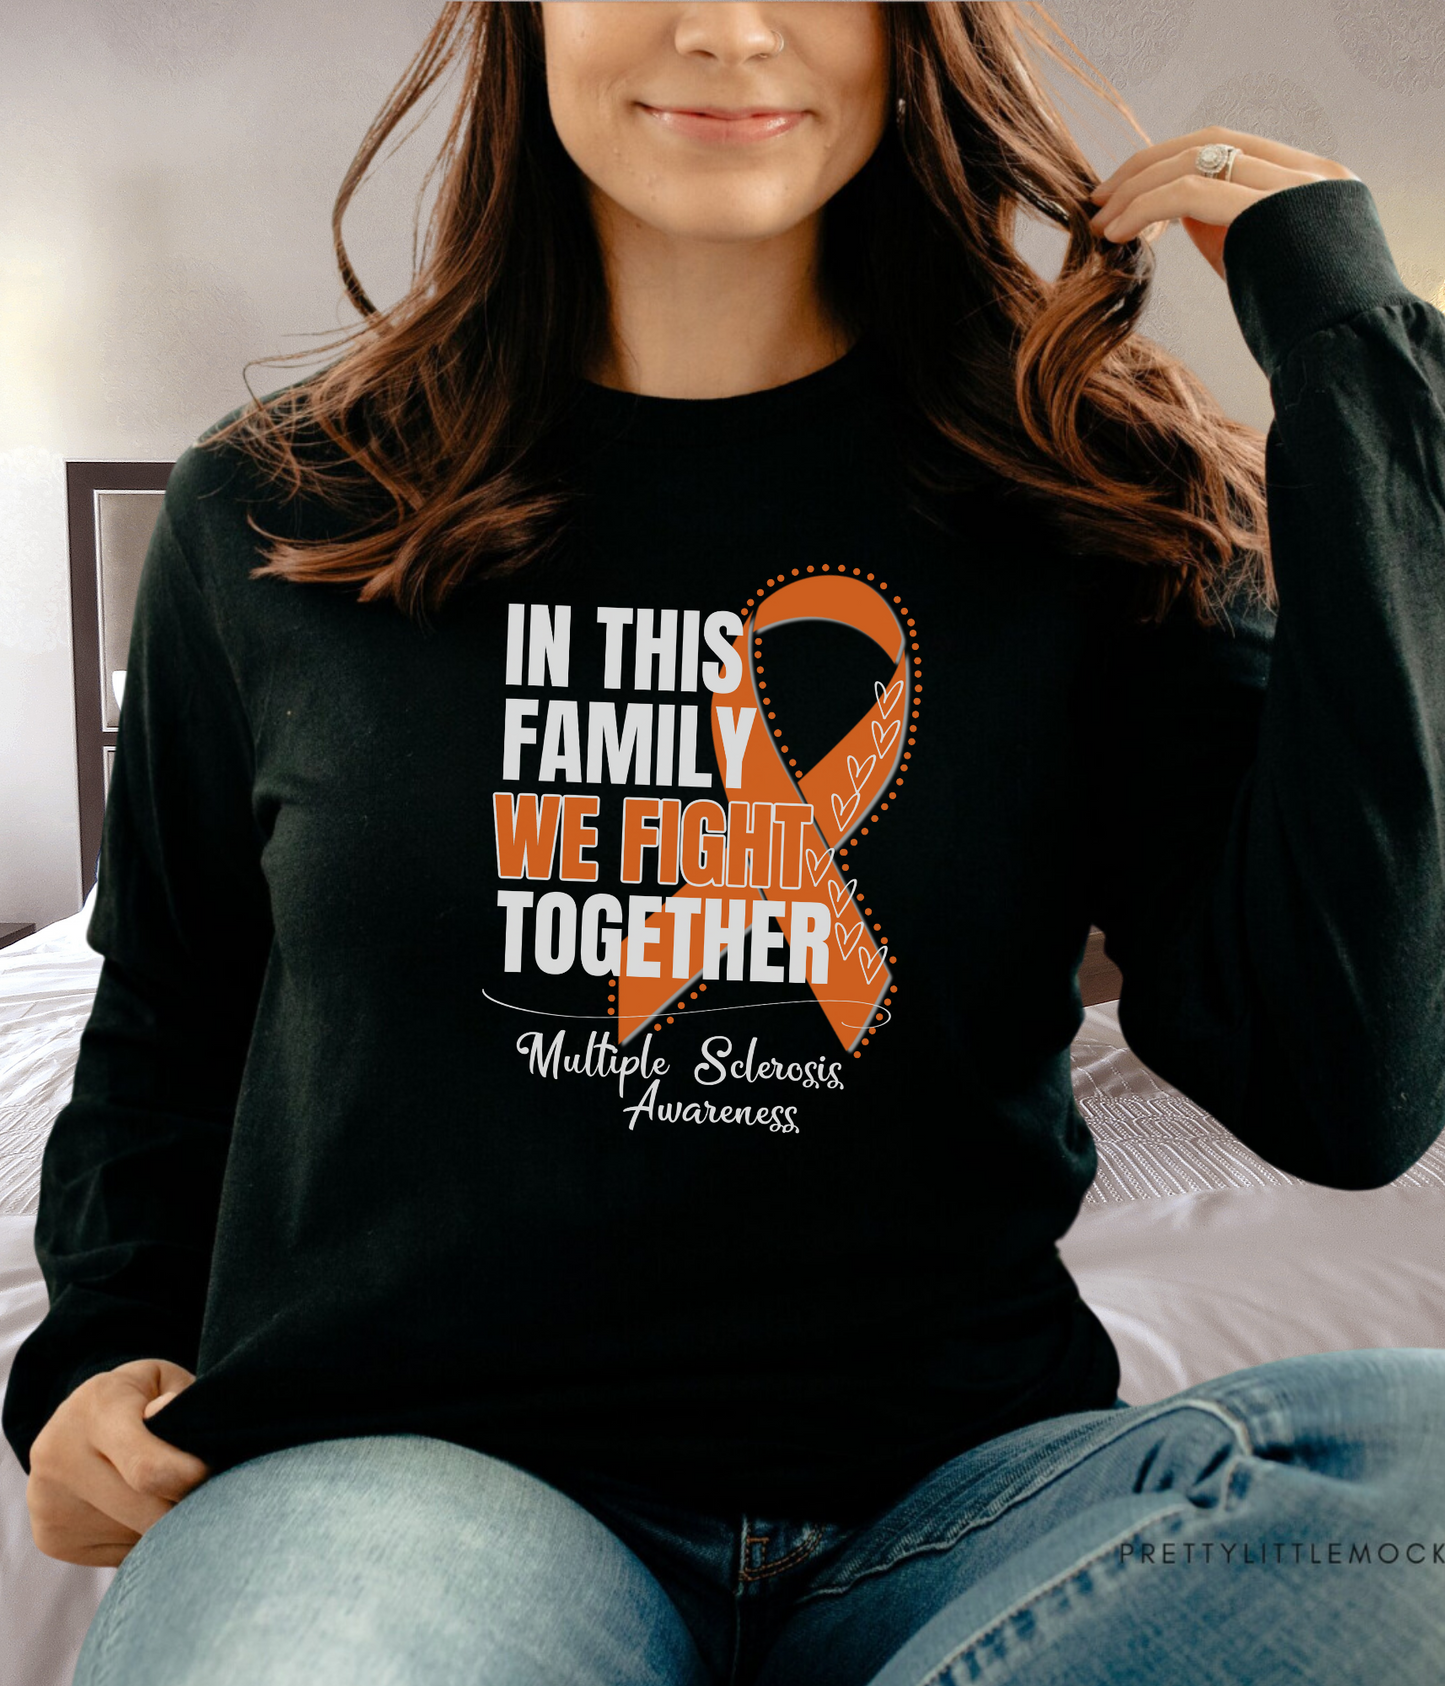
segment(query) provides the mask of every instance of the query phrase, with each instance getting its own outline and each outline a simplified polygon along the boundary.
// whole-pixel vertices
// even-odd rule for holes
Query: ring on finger
[[[1231,181],[1236,160],[1240,155],[1241,149],[1232,145],[1221,143],[1211,143],[1198,149],[1195,164],[1197,172],[1203,176]]]

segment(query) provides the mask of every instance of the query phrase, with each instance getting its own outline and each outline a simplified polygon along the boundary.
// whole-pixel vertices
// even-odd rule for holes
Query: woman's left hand
[[[1228,228],[1241,211],[1258,200],[1286,188],[1323,179],[1359,179],[1341,163],[1256,135],[1213,126],[1139,150],[1094,189],[1089,198],[1102,206],[1089,225],[1104,238],[1117,242],[1154,237],[1176,217],[1207,261],[1224,279],[1223,250]],[[1212,143],[1238,147],[1231,180],[1202,175],[1195,166],[1200,148]],[[1154,236],[1145,232],[1157,224]]]

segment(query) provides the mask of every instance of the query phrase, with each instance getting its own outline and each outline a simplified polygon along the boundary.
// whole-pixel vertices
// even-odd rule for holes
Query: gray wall
[[[306,337],[352,322],[330,255],[329,210],[340,177],[371,117],[437,10],[429,0],[71,0],[61,6],[2,0],[0,13],[0,473],[0,917],[54,921],[80,905],[63,491],[66,458],[171,458],[245,394],[241,366],[247,359],[318,343]],[[1050,9],[1116,83],[1154,139],[1215,120],[1343,160],[1371,186],[1407,283],[1445,307],[1445,0],[1053,0]],[[1239,338],[1222,284],[1176,227],[1161,242],[1159,294],[1147,327],[1200,371],[1232,413],[1264,426],[1270,411],[1263,381]],[[378,304],[394,300],[408,276],[414,196],[442,126],[435,116],[356,200],[347,222],[353,261]],[[1074,127],[1102,174],[1141,142],[1075,94]],[[294,378],[300,367],[252,369],[251,387],[263,392]]]

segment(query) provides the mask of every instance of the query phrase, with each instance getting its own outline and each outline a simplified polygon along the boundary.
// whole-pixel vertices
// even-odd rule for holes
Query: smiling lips
[[[797,126],[806,113],[800,110],[726,110],[718,108],[657,108],[644,105],[642,109],[669,131],[705,141],[728,143],[749,142],[784,133]]]

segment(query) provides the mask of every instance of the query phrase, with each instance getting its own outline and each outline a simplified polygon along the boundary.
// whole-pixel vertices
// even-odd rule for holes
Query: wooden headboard
[[[1089,934],[1084,957],[1079,969],[1078,978],[1082,1002],[1085,1007],[1117,1000],[1121,992],[1122,976],[1117,967],[1106,956],[1103,949],[1104,935],[1096,926]]]
[[[78,778],[83,886],[86,894],[94,882],[103,812],[119,714],[119,683],[112,676],[124,673],[137,582],[172,463],[166,462],[82,462],[67,463]],[[1078,976],[1084,1006],[1118,999],[1121,975],[1104,954],[1102,932],[1092,931]]]
[[[173,463],[166,461],[71,461],[66,464],[71,596],[71,617],[82,890],[87,895],[95,880],[103,814],[119,716],[121,681],[112,678],[125,670],[136,591],[145,554]]]

